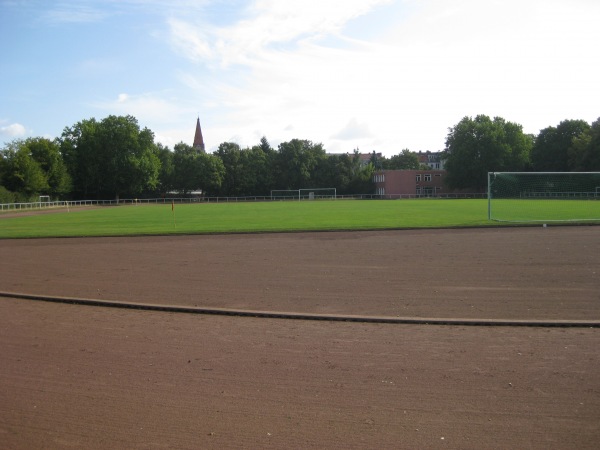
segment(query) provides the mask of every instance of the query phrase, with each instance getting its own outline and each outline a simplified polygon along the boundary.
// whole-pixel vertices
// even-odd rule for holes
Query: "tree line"
[[[335,187],[340,195],[371,192],[374,167],[371,163],[363,164],[358,153],[334,155],[327,154],[322,145],[308,140],[295,139],[279,144],[275,150],[264,136],[257,145],[243,149],[237,143],[223,142],[214,154],[206,154],[180,141],[171,149],[154,141],[154,133],[147,128],[140,128],[137,119],[131,116],[117,116],[111,115],[100,121],[93,119],[83,120],[65,129],[60,137],[54,140],[38,137],[12,141],[0,150],[0,203],[37,200],[37,195],[49,195],[54,199],[78,199],[139,198],[147,196],[186,195],[200,191],[207,196],[268,196],[272,189],[289,189]]]
[[[499,117],[491,118],[485,115],[479,115],[474,118],[466,117],[450,129],[446,141],[446,147],[442,157],[447,174],[445,181],[450,189],[472,189],[479,192],[487,187],[487,172],[573,172],[600,171],[600,118],[591,124],[581,120],[563,120],[557,127],[551,126],[544,129],[536,136],[523,133],[522,126]]]
[[[147,128],[141,128],[133,116],[110,116],[102,120],[87,119],[65,128],[61,136],[53,140],[40,137],[16,140],[6,144],[0,151],[0,203],[36,200],[38,195],[49,195],[54,199],[98,199],[171,195],[175,193],[185,196],[198,190],[209,196],[266,196],[274,189],[288,189],[336,187],[338,194],[368,194],[374,192],[373,173],[377,170],[406,169],[429,169],[420,164],[417,154],[406,149],[389,158],[377,156],[374,151],[368,163],[362,161],[358,149],[348,154],[327,154],[322,144],[299,139],[284,142],[273,148],[265,137],[252,147],[242,148],[237,143],[223,142],[213,154],[202,153],[182,142],[170,148],[154,142],[154,133]],[[557,126],[545,128],[536,136],[523,133],[522,126],[499,117],[479,115],[474,118],[466,117],[449,130],[442,156],[447,172],[446,181],[450,189],[485,190],[488,171],[600,171],[600,118],[591,124],[581,120],[565,120]]]

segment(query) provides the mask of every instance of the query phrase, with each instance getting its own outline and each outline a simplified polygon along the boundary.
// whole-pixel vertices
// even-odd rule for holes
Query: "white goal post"
[[[303,189],[289,190],[271,190],[271,200],[304,200],[327,199],[336,199],[337,195],[337,191],[336,188],[301,188]]]

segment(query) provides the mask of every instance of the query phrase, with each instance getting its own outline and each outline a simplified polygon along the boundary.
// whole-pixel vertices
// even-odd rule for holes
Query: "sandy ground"
[[[123,238],[0,240],[0,290],[4,291],[178,305],[301,312],[379,315],[391,316],[532,319],[600,319],[600,226],[581,227],[477,229],[455,230],[276,234]]]
[[[534,328],[392,325],[208,316],[92,307],[0,298],[0,440],[2,448],[339,448],[596,448],[600,438],[600,330],[584,328]],[[218,236],[0,241],[0,290],[133,301],[285,311],[435,317],[600,319],[600,227],[525,228],[521,229],[409,231]]]

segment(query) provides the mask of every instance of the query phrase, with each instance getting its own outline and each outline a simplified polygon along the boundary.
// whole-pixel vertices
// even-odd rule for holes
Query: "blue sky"
[[[465,117],[486,114],[522,124],[528,134],[567,119],[596,120],[600,115],[600,65],[597,61],[597,45],[600,40],[600,3],[596,0],[85,0],[0,0],[0,143],[33,136],[58,137],[64,128],[84,119],[130,114],[155,133],[155,140],[171,147],[181,141],[192,144],[196,119],[199,115],[208,151],[214,151],[221,142],[233,141],[244,147],[256,144],[264,134],[273,145],[295,138],[322,142],[328,152],[375,151],[391,156],[406,148],[414,151],[443,150],[448,129]]]

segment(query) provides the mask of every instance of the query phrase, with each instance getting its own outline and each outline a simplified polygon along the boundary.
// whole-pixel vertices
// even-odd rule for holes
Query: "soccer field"
[[[162,204],[146,204],[114,206],[109,207],[58,209],[50,213],[38,214],[34,212],[0,214],[0,238],[157,235],[224,233],[311,231],[400,229],[407,228],[440,228],[494,226],[502,223],[488,220],[488,200],[472,199],[412,199],[391,201],[363,200],[342,200],[226,203]],[[516,221],[548,220],[591,219],[600,223],[599,216],[592,209],[590,217],[573,210],[576,201],[511,201],[494,202],[494,212],[502,212],[502,217],[511,217]],[[584,214],[590,214],[589,204],[600,207],[600,202],[586,201]]]
[[[153,204],[85,209],[58,210],[50,214],[39,214],[0,216],[0,238],[31,237],[110,236],[183,234],[331,230],[350,230],[481,226],[493,224],[487,220],[487,202],[483,200],[427,200],[379,201],[341,200],[331,201],[305,201],[192,204]]]

